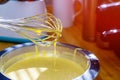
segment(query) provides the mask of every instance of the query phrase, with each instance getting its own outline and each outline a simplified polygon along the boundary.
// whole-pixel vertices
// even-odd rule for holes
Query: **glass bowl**
[[[57,42],[59,43],[57,43],[56,54],[52,54],[54,53],[54,46],[44,46],[48,43],[42,43],[41,41],[40,45],[43,45],[38,48],[40,52],[40,56],[44,56],[43,52],[46,52],[46,57],[52,57],[54,56],[59,58],[63,58],[76,63],[80,65],[83,72],[78,76],[73,78],[72,80],[94,80],[98,74],[99,72],[100,67],[99,65],[99,61],[97,57],[91,52],[87,50],[81,48],[73,45],[62,43]],[[0,80],[10,80],[9,77],[8,78],[4,72],[8,69],[6,68],[8,68],[13,64],[21,60],[23,60],[27,57],[16,57],[22,55],[26,55],[26,53],[30,53],[32,54],[30,56],[31,58],[35,56],[36,55],[35,53],[36,49],[35,48],[35,44],[33,43],[25,43],[23,44],[19,44],[5,49],[0,52]],[[46,80],[51,80],[50,78]],[[60,76],[62,77],[62,73]],[[66,79],[64,80],[68,80],[70,79]],[[13,59],[13,60],[10,59],[14,58]],[[35,52],[33,53],[30,52]],[[62,80],[64,79],[59,79]],[[68,65],[67,67],[69,67]],[[57,78],[56,80],[58,80]]]

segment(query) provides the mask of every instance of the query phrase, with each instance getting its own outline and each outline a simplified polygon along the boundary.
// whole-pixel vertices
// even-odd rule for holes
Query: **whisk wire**
[[[57,39],[57,38],[61,36],[58,34],[61,34],[62,30],[62,25],[60,19],[57,18],[53,15],[49,13],[45,14],[42,14],[29,17],[21,19],[8,20],[2,19],[0,17],[0,27],[6,28],[13,31],[17,32],[17,33],[22,35],[22,36],[27,38],[31,40],[34,39],[36,39],[38,41],[44,41],[44,42],[52,38],[53,40],[53,41]],[[45,37],[44,39],[39,38],[42,36],[46,36]],[[53,34],[48,34],[51,33]]]

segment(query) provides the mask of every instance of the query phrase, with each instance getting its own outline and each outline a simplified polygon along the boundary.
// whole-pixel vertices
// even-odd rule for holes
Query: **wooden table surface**
[[[100,62],[100,70],[99,74],[95,80],[120,80],[120,57],[117,56],[114,52],[110,50],[106,50],[98,48],[94,42],[88,42],[82,39],[81,34],[81,25],[75,25],[77,26],[73,26],[69,28],[63,29],[63,33],[61,34],[63,34],[59,41],[60,42],[62,42],[72,44],[83,48],[91,51],[99,58]],[[0,50],[4,49],[5,48],[10,46],[15,45],[15,43],[1,42],[0,43]]]

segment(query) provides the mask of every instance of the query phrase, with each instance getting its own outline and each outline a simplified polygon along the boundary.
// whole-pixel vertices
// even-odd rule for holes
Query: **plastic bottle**
[[[26,18],[24,17],[34,16],[34,15],[46,13],[46,8],[44,0],[0,0],[0,18],[9,19]],[[16,39],[21,42],[21,39],[24,43],[24,41],[23,37],[22,37],[16,33],[9,30],[8,30],[1,28],[0,29],[0,41],[10,41],[8,40],[12,39],[12,41],[16,41]]]

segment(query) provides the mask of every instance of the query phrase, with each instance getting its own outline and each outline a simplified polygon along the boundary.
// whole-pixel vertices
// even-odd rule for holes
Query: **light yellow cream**
[[[17,62],[13,64],[9,67],[8,67],[4,73],[7,75],[5,76],[7,76],[13,80],[71,80],[81,75],[84,71],[84,69],[78,64],[70,60],[64,58],[54,57],[47,57],[43,56],[43,57],[38,56],[34,56],[34,57],[27,58],[23,60]],[[54,66],[54,61],[56,62]]]

